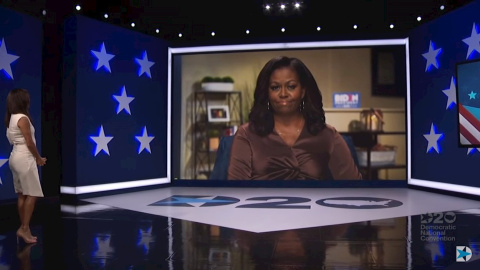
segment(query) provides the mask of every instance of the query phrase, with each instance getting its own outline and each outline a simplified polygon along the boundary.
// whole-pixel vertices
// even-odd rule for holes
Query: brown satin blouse
[[[258,136],[248,128],[248,123],[241,125],[234,136],[228,171],[228,180],[358,180],[363,178],[355,164],[348,147],[341,134],[337,132],[335,128],[329,125],[316,135],[311,135],[305,125],[293,147],[288,146],[276,131],[264,137]]]

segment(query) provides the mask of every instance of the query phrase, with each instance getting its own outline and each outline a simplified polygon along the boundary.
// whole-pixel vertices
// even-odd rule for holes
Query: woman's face
[[[288,67],[283,67],[275,70],[272,74],[270,78],[269,91],[268,89],[270,106],[276,114],[291,114],[296,113],[300,111],[300,104],[305,94],[305,91],[301,85],[297,74],[292,68]]]

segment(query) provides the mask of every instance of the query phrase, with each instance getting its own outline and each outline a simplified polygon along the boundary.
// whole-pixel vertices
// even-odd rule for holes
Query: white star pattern
[[[0,168],[4,166],[3,165],[9,160],[7,159],[0,159]],[[1,177],[0,178],[0,185],[4,185],[3,184]]]
[[[8,76],[12,79],[13,79],[13,74],[11,68],[11,63],[15,61],[20,57],[12,54],[8,54],[7,51],[6,44],[3,38],[2,39],[0,46],[0,71],[3,70],[6,74]]]
[[[91,50],[92,53],[98,60],[96,68],[96,70],[100,69],[103,66],[107,71],[111,73],[111,70],[109,62],[115,55],[111,54],[109,54],[106,52],[105,45],[106,44],[102,43],[100,51],[97,51]]]
[[[125,86],[123,86],[121,96],[115,95],[112,96],[118,101],[117,111],[115,112],[118,114],[123,110],[124,110],[129,114],[131,115],[130,106],[129,108],[129,103],[133,101],[136,98],[127,96],[126,90]]]
[[[427,71],[432,65],[436,67],[438,70],[438,63],[436,58],[440,52],[441,50],[441,48],[437,49],[435,49],[434,50],[432,41],[430,41],[429,50],[429,51],[421,55],[427,60],[425,71]]]
[[[148,135],[146,125],[143,130],[143,132],[142,136],[135,136],[137,140],[141,143],[138,150],[138,154],[140,154],[145,148],[151,154],[150,143],[154,138],[154,136],[150,136],[150,138]]]
[[[426,139],[428,142],[428,144],[426,152],[428,153],[432,148],[438,153],[439,153],[438,141],[442,136],[443,138],[443,134],[439,134],[435,133],[435,127],[433,123],[431,125],[431,129],[429,134],[425,134],[423,135]]]
[[[474,51],[478,51],[476,52],[480,53],[480,35],[478,32],[477,34],[476,24],[474,23],[472,28],[471,35],[471,36],[462,40],[462,41],[468,45],[468,51],[466,57],[467,60],[473,52]]]
[[[108,143],[114,138],[111,136],[105,136],[103,125],[100,128],[99,135],[97,136],[90,136],[90,139],[94,141],[97,144],[95,150],[95,156],[101,151],[103,150],[106,154],[111,155],[109,154]]]
[[[139,78],[144,72],[149,78],[151,78],[151,74],[150,67],[152,67],[154,64],[155,63],[148,60],[148,56],[146,51],[144,51],[143,55],[143,59],[135,58],[135,62],[137,62],[140,66],[138,74]]]
[[[453,76],[451,77],[450,88],[441,91],[448,97],[446,108],[447,110],[452,104],[456,104],[456,89],[454,77]]]

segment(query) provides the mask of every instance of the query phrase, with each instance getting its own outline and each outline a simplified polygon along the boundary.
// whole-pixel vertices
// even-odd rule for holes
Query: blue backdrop
[[[17,12],[6,8],[0,7],[0,112],[2,116],[2,128],[0,134],[0,202],[16,198],[13,185],[11,172],[9,168],[8,159],[12,148],[5,135],[6,129],[3,123],[6,107],[6,99],[8,92],[14,88],[23,88],[29,91],[31,98],[31,104],[30,111],[36,131],[35,135],[38,148],[41,154],[41,120],[42,54],[42,25],[40,21],[35,18]]]
[[[76,16],[67,20],[65,24],[64,84],[62,89],[63,105],[62,127],[63,131],[63,178],[62,187],[76,187],[163,178],[167,178],[167,106],[168,102],[167,83],[167,44],[162,40],[137,32],[81,16]]]
[[[415,29],[409,36],[410,48],[411,82],[411,129],[412,147],[411,151],[412,163],[412,178],[452,184],[480,187],[480,183],[476,170],[480,163],[480,153],[478,148],[459,147],[459,128],[457,100],[464,100],[463,96],[459,97],[456,73],[456,65],[462,62],[480,58],[480,32],[478,28],[480,24],[480,4],[478,0],[467,5]]]

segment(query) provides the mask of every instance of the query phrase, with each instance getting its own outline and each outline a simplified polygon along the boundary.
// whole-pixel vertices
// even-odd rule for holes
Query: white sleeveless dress
[[[17,124],[20,118],[24,117],[29,118],[24,114],[12,114],[6,133],[9,142],[13,147],[9,159],[9,166],[12,172],[15,192],[20,194],[38,197],[44,197],[40,183],[38,168],[34,157],[28,148],[24,137]],[[35,144],[36,144],[35,135],[34,137],[35,129],[29,120],[32,137]]]

